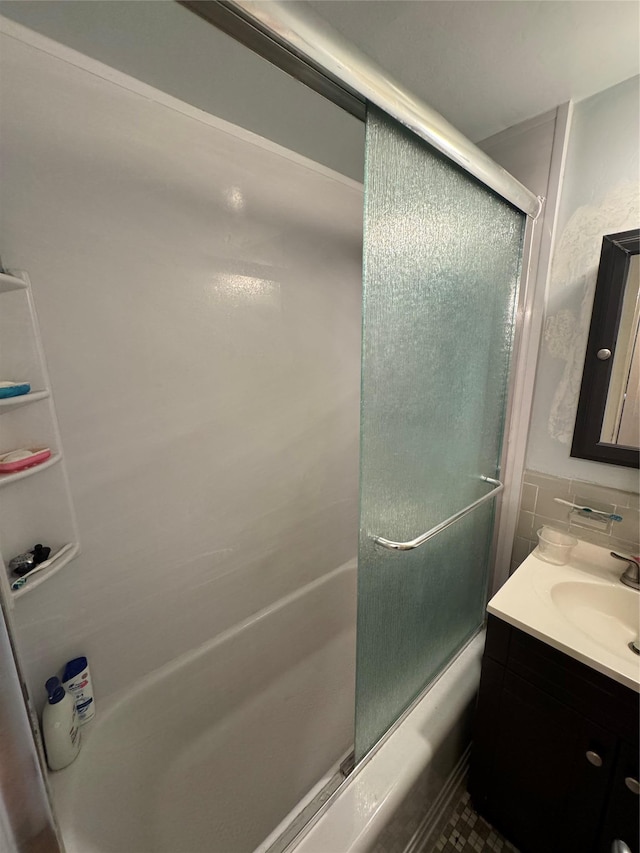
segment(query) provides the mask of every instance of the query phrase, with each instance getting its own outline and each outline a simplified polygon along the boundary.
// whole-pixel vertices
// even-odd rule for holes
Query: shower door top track
[[[435,111],[387,73],[354,45],[342,37],[309,8],[281,0],[178,0],[181,4],[232,36],[357,117],[363,120],[367,102],[373,103],[522,212],[536,220],[541,210],[542,201]]]

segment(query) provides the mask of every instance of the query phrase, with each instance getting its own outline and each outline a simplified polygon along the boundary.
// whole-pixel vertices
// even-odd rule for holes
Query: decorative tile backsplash
[[[578,480],[562,478],[526,470],[523,479],[518,520],[512,553],[511,571],[518,567],[538,544],[537,532],[544,524],[569,533],[581,540],[624,553],[636,555],[640,552],[640,506],[638,494],[604,487]],[[567,506],[556,502],[556,498],[611,514],[622,516],[622,521],[612,521],[579,513]]]

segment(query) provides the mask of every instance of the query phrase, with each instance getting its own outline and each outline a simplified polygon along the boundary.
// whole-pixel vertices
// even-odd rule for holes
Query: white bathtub
[[[50,776],[57,816],[68,853],[247,853],[273,841],[273,832],[324,776],[330,773],[352,744],[354,707],[355,559],[145,679],[136,689],[99,710],[95,721],[83,729],[83,748],[74,765]],[[363,764],[353,773],[288,850],[304,853],[364,853],[411,849],[411,835],[424,839],[469,741],[484,635],[475,638]]]
[[[83,748],[77,760],[67,769],[50,775],[54,801],[67,853],[247,853],[258,846],[306,793],[339,761],[353,742],[356,589],[354,559],[149,677],[107,707],[98,705],[97,718],[83,729]]]
[[[485,636],[483,630],[465,646],[448,667],[352,774],[285,853],[391,853],[421,853],[434,850],[440,816],[447,799],[464,785]]]

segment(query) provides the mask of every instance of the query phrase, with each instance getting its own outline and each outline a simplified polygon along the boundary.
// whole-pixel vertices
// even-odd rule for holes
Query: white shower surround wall
[[[16,603],[15,615],[20,651],[36,707],[44,702],[43,681],[70,658],[83,654],[90,658],[99,714],[105,699],[345,563],[357,550],[357,514],[361,287],[362,185],[206,114],[10,22],[1,21],[2,134],[0,235],[4,264],[29,271],[41,323],[83,545],[82,557]]]

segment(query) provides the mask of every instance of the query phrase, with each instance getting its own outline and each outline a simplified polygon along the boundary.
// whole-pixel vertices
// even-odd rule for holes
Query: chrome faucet
[[[633,557],[619,554],[615,552],[610,552],[611,556],[624,561],[628,563],[627,567],[623,574],[620,577],[620,581],[624,584],[632,588],[640,591],[640,559],[637,557]]]

